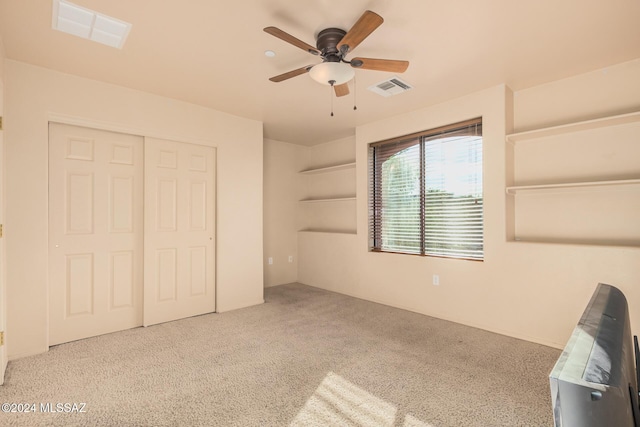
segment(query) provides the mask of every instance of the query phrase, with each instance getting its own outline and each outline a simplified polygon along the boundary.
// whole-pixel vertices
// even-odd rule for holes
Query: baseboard
[[[217,307],[216,312],[221,313],[222,313],[231,311],[262,304],[266,301],[263,299],[261,299],[255,302],[251,302],[243,303],[229,307],[225,307],[223,308]]]
[[[20,353],[16,354],[8,355],[8,360],[9,362],[23,358],[32,356],[48,352],[49,351],[49,347],[48,346],[41,350],[42,351],[28,352]]]

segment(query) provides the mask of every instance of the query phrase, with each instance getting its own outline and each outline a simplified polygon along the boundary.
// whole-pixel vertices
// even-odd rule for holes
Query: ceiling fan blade
[[[319,55],[320,54],[319,50],[312,46],[283,31],[275,27],[272,26],[264,28],[265,32],[274,36],[299,48],[315,55]]]
[[[383,23],[383,18],[374,12],[367,10],[363,14],[359,19],[347,33],[338,44],[338,48],[342,51],[343,55],[354,49],[368,36]]]
[[[348,83],[343,83],[345,84],[338,85],[334,85],[334,90],[337,98],[338,97],[348,95],[349,93]]]
[[[403,73],[407,69],[409,65],[409,61],[399,60],[392,60],[368,58],[354,58],[350,61],[352,67],[357,68],[380,71],[384,71],[398,73]]]
[[[298,69],[287,72],[277,76],[271,77],[269,80],[273,82],[280,82],[291,78],[308,72],[312,67],[312,65],[307,65],[309,66],[302,67]]]

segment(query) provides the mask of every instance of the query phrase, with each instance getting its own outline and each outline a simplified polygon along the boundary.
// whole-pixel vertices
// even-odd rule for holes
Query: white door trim
[[[8,361],[7,344],[7,324],[6,283],[6,248],[4,235],[0,239],[0,331],[4,331],[4,343],[0,348],[0,385],[4,384],[4,377]],[[4,140],[3,130],[0,130],[0,222],[3,226],[3,235],[4,233],[4,225],[5,186],[5,163]]]
[[[114,132],[122,133],[144,137],[161,139],[207,146],[218,148],[219,144],[218,141],[190,136],[173,134],[169,134],[164,132],[159,132],[155,129],[144,128],[118,123],[109,122],[77,116],[49,112],[47,115],[47,127],[50,122],[72,125]]]

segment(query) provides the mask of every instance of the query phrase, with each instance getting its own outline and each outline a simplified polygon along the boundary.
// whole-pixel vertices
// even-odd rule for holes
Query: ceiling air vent
[[[408,91],[413,87],[407,83],[396,76],[389,79],[385,80],[374,85],[369,87],[368,89],[373,92],[382,96],[387,97]]]
[[[131,29],[131,24],[74,4],[67,0],[53,0],[52,28],[63,32],[110,46],[116,48],[121,49]]]

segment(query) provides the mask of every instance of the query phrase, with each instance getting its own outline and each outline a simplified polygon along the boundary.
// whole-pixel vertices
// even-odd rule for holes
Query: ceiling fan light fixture
[[[323,62],[323,63],[313,66],[309,72],[312,79],[319,83],[326,85],[341,85],[351,80],[354,76],[355,72],[348,64],[340,62]]]

